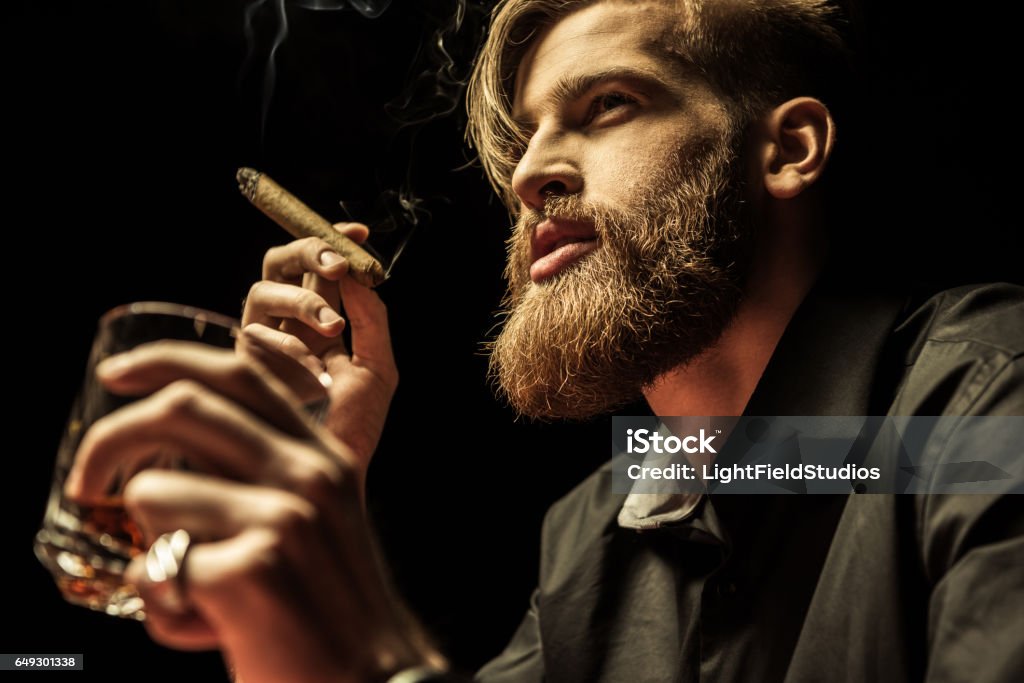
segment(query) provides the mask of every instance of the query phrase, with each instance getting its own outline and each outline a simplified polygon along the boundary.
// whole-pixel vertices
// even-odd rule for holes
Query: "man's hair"
[[[722,95],[731,116],[734,130],[739,130],[784,100],[800,95],[816,96],[827,104],[836,119],[837,99],[845,90],[850,61],[840,29],[840,13],[825,0],[661,0],[675,6],[678,19],[662,36],[666,52],[680,61],[681,66],[699,75]],[[574,11],[603,0],[505,0],[495,7],[489,35],[477,59],[467,90],[467,138],[474,147],[491,184],[513,214],[519,210],[510,179],[528,141],[511,116],[512,92],[519,63],[538,33]]]

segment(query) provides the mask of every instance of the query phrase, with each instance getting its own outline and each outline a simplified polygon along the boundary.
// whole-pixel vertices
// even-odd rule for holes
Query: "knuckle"
[[[161,416],[168,417],[195,414],[203,397],[204,387],[196,381],[189,379],[181,379],[172,383],[160,392],[160,406],[158,411]]]
[[[282,260],[285,254],[285,247],[279,246],[275,246],[266,251],[262,262],[264,278],[273,270],[274,266]]]
[[[264,280],[269,279],[277,271],[281,269],[282,264],[288,260],[288,246],[283,247],[272,247],[263,254],[263,269],[262,271]]]
[[[303,289],[296,289],[292,294],[292,298],[293,304],[297,310],[301,310],[311,315],[315,320],[317,310],[322,304],[319,296],[314,293],[310,290],[302,288]]]
[[[305,465],[297,475],[295,485],[297,494],[314,505],[324,505],[345,495],[344,488],[352,477],[348,476],[343,467],[327,461],[321,458],[319,462]]]
[[[115,414],[108,414],[96,420],[88,429],[83,436],[79,446],[79,452],[91,452],[106,441],[115,430]]]
[[[267,382],[261,374],[259,369],[261,366],[257,363],[248,362],[243,358],[236,358],[235,362],[228,372],[228,382],[237,389],[240,394],[253,397],[265,395],[267,391]]]
[[[324,240],[318,237],[308,237],[298,241],[301,246],[301,255],[308,265],[314,265],[318,263],[318,258],[321,251],[330,247]]]
[[[284,540],[279,532],[269,529],[265,529],[260,532],[253,531],[249,536],[243,552],[243,561],[237,564],[234,571],[220,577],[226,583],[236,583],[241,586],[250,586],[258,590],[263,586],[277,584],[286,573],[288,564]]]
[[[267,527],[251,527],[231,541],[233,547],[229,558],[224,558],[215,564],[207,562],[202,571],[190,570],[187,582],[189,592],[201,602],[226,605],[235,604],[246,596],[266,591],[266,587],[280,585],[287,577],[287,562],[276,532]]]
[[[288,334],[282,337],[279,343],[279,348],[289,356],[293,356],[305,353],[306,351],[305,346],[293,335]]]
[[[252,284],[246,298],[246,303],[248,304],[254,301],[262,298],[269,283],[267,280],[261,280]]]
[[[264,257],[264,263],[272,263],[280,260],[283,255],[287,252],[287,246],[274,246],[266,251]]]
[[[143,471],[136,474],[128,481],[123,490],[123,501],[125,509],[131,517],[139,518],[144,513],[165,488],[159,473],[151,471]]]
[[[259,331],[255,324],[250,324],[243,327],[242,328],[236,342],[235,350],[242,358],[251,358],[254,350],[258,350],[263,345]]]
[[[255,343],[259,341],[261,337],[261,333],[265,326],[259,323],[250,323],[242,326],[240,338],[247,343]]]
[[[290,540],[303,537],[312,528],[317,525],[320,515],[317,507],[310,502],[294,495],[282,494],[271,505],[271,510],[269,516],[269,526],[275,532],[273,539],[277,545],[287,544]]]
[[[230,359],[230,364],[226,372],[228,382],[248,390],[256,389],[260,383],[260,379],[256,367],[251,363],[246,362],[237,356]]]

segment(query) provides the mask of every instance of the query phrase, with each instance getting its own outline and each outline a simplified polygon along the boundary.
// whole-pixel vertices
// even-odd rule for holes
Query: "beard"
[[[747,215],[738,150],[739,136],[734,133],[724,139],[702,142],[685,151],[685,161],[672,163],[662,177],[649,180],[626,207],[603,207],[585,203],[578,194],[549,197],[542,211],[523,210],[508,241],[507,290],[500,314],[506,319],[499,334],[490,344],[490,375],[501,394],[519,414],[530,417],[582,419],[604,413],[635,400],[664,372],[688,362],[713,345],[731,321],[739,304],[754,231]],[[593,222],[599,247],[552,277],[535,284],[530,279],[531,237],[538,224],[548,217]]]

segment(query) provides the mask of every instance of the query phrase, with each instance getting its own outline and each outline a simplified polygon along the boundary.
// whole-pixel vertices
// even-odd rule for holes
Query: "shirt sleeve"
[[[1024,494],[1019,492],[1002,495],[933,495],[919,497],[919,530],[925,571],[932,588],[928,606],[927,633],[929,649],[926,682],[933,683],[964,681],[1009,682],[1019,680],[1024,667]],[[970,412],[975,415],[1024,415],[1024,360],[1018,357],[1003,366],[974,403]]]
[[[483,667],[472,680],[477,683],[539,683],[544,680],[544,670],[539,623],[538,596],[539,590],[535,590],[531,598],[529,608],[511,640],[502,653]]]

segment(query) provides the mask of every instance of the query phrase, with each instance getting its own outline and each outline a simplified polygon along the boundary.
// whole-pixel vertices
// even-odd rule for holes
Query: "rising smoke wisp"
[[[474,0],[445,0],[447,5],[439,10],[435,3],[416,3],[413,7],[392,8],[393,12],[407,12],[424,29],[404,83],[396,84],[396,95],[383,107],[393,129],[392,138],[381,158],[393,159],[392,165],[405,164],[401,181],[381,184],[372,200],[347,199],[339,202],[348,220],[358,220],[372,225],[371,243],[389,272],[415,230],[429,214],[428,201],[414,192],[413,159],[416,138],[425,125],[457,112],[476,50],[483,35],[484,19],[490,3]],[[243,13],[246,54],[239,82],[253,66],[254,54],[266,52],[263,70],[260,117],[260,140],[263,145],[268,134],[268,121],[272,119],[274,92],[277,85],[278,53],[289,37],[288,12],[294,11],[352,12],[354,22],[381,17],[393,3],[389,0],[250,0]],[[375,168],[375,176],[394,175],[394,169]],[[269,48],[259,49],[259,43],[267,44]]]

